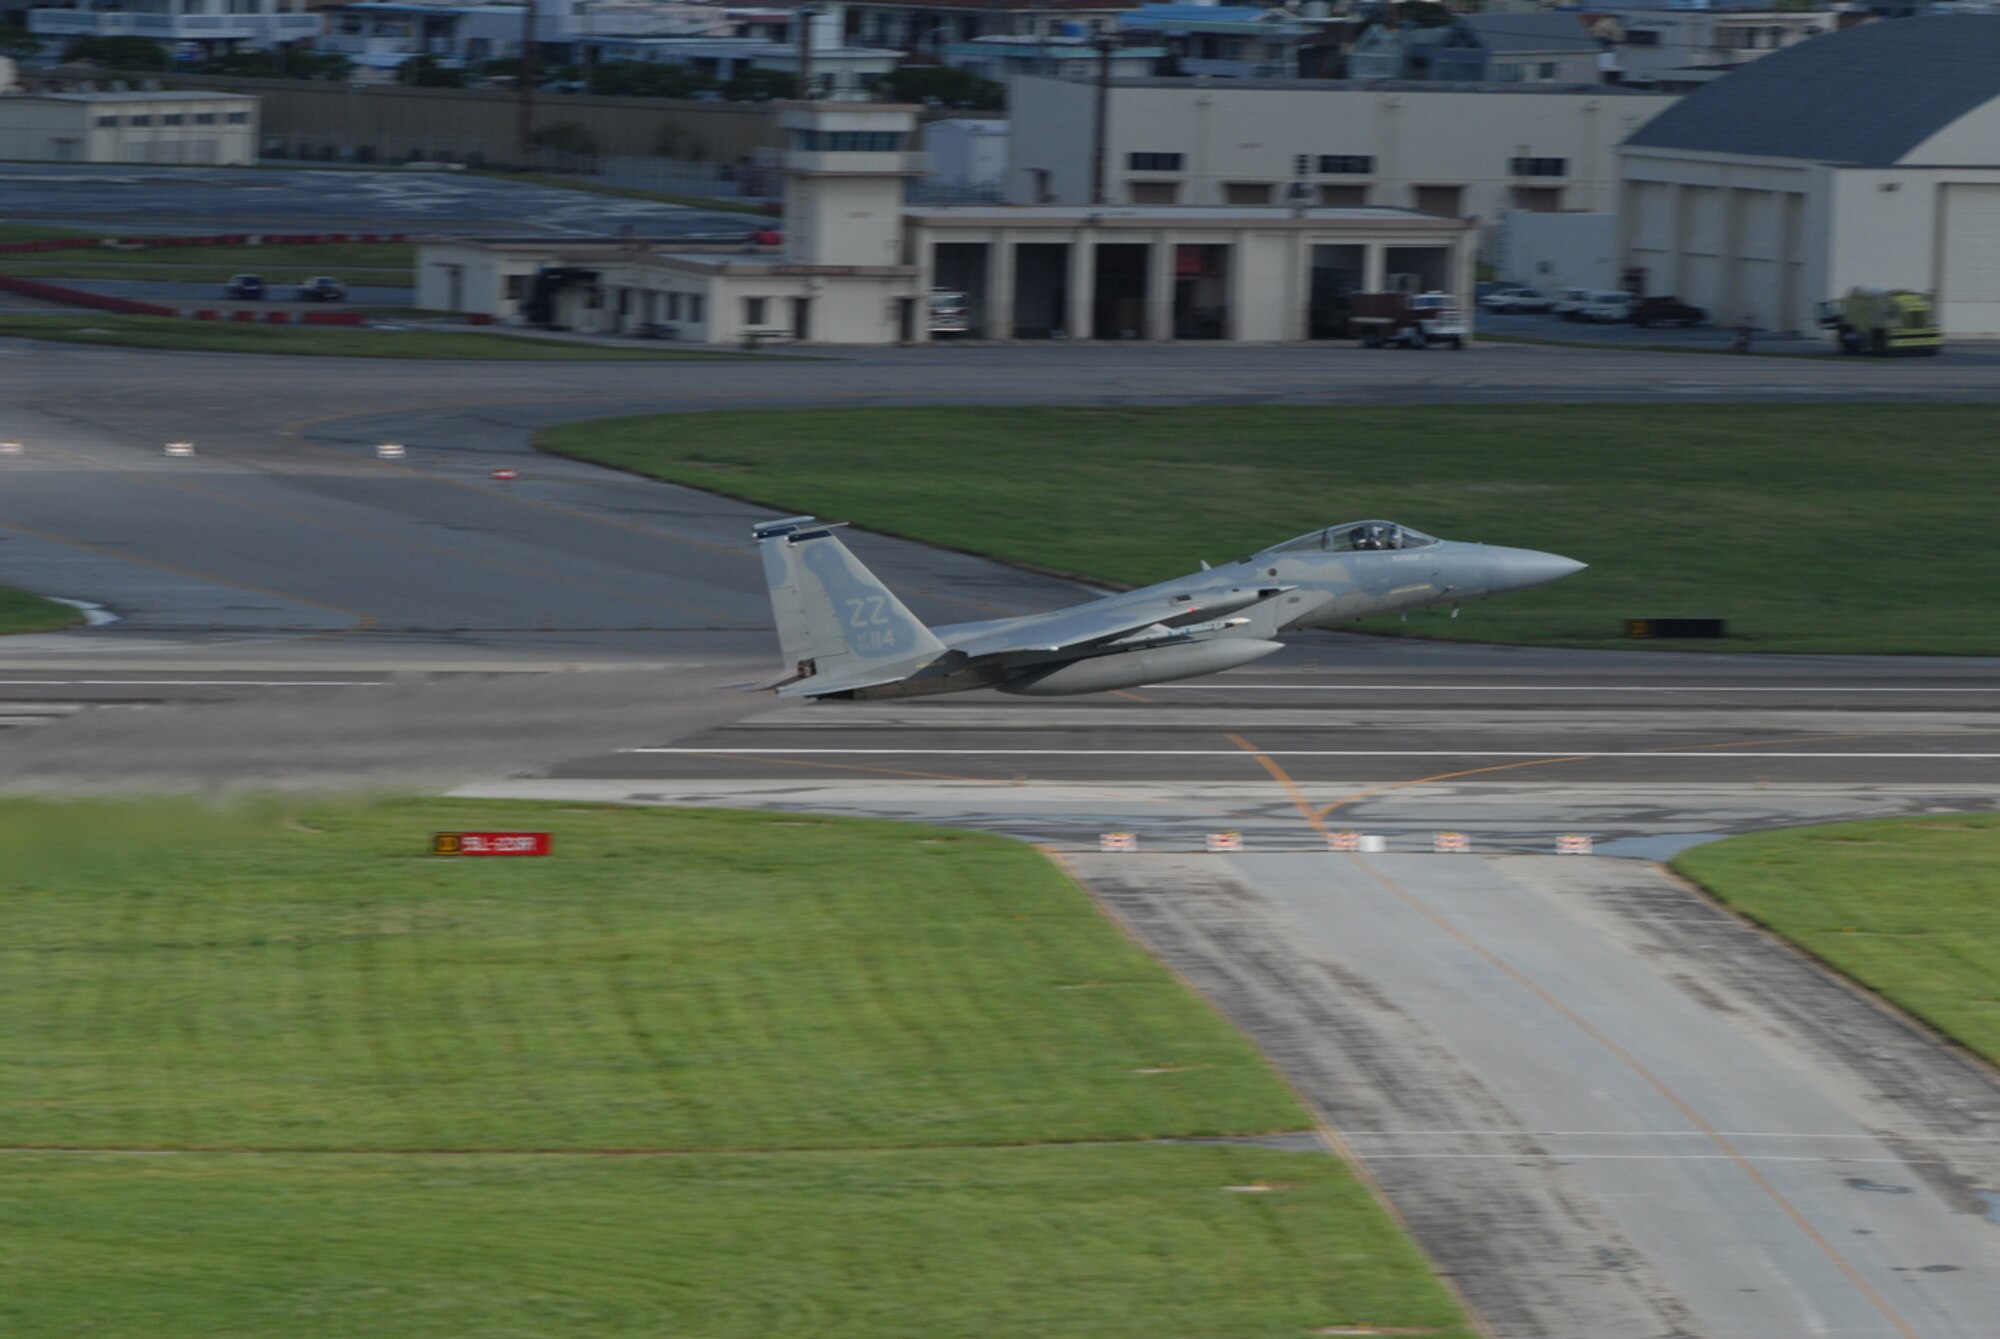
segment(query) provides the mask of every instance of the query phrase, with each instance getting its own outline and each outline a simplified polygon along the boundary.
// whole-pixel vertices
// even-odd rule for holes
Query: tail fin
[[[831,692],[898,680],[938,657],[947,648],[831,533],[834,527],[803,516],[757,525],[754,530],[762,555],[783,657],[799,678],[816,681],[792,691]]]

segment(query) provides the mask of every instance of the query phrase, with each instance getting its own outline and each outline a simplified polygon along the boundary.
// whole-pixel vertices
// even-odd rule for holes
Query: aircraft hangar
[[[1964,14],[1874,22],[1777,51],[1688,96],[1633,133],[1622,148],[1621,250],[1649,292],[1677,294],[1729,321],[1788,331],[1814,328],[1814,304],[1861,286],[1933,292],[1946,336],[2000,336],[2000,173],[1992,149],[2000,130],[2000,16]]]

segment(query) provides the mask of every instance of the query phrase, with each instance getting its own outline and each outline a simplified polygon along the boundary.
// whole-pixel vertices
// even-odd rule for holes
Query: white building
[[[1841,24],[1863,16],[1832,10],[1782,10],[1755,5],[1741,6],[1638,0],[1616,0],[1592,8],[1590,32],[1610,45],[1612,65],[1626,84],[1674,88],[1699,86],[1728,71],[1779,50],[1835,30]]]
[[[2000,335],[2000,17],[1970,15],[1879,21],[1775,52],[1704,87],[1639,131],[1623,148],[1622,249],[1626,266],[1643,270],[1648,291],[1673,292],[1727,320],[1787,331],[1812,328],[1814,303],[1859,286],[1934,291],[1947,335]]]
[[[266,48],[314,37],[321,28],[318,14],[305,11],[302,0],[78,0],[71,6],[29,8],[27,25],[33,36],[61,43],[75,38],[125,36],[145,38],[167,44],[194,43],[206,51],[230,50],[239,47]]]
[[[999,200],[1004,187],[1008,159],[1009,123],[1000,118],[954,117],[930,122],[923,127],[923,145],[930,158],[931,172],[925,186],[948,196]]]
[[[255,96],[189,91],[161,92],[74,92],[0,95],[0,160],[55,162],[255,165],[258,152],[258,100]]]
[[[1115,80],[1110,90],[1105,169],[1107,202],[1120,205],[1256,206],[1287,203],[1297,182],[1314,205],[1342,208],[1382,206],[1491,221],[1502,209],[1607,210],[1618,196],[1618,143],[1674,102],[1671,97],[1599,87],[1162,79]],[[1007,198],[1014,203],[1082,204],[1091,201],[1095,89],[1087,82],[1023,77],[1011,87],[1012,154]]]
[[[927,296],[938,287],[965,293],[975,334],[990,338],[1297,340],[1341,333],[1349,293],[1393,287],[1450,291],[1470,301],[1474,231],[1468,222],[1388,208],[907,207],[902,199],[904,180],[922,171],[922,155],[909,152],[917,109],[882,105],[813,103],[785,107],[786,234],[782,251],[669,249],[638,242],[457,242],[426,245],[419,254],[418,306],[614,334],[665,325],[679,339],[719,345],[774,338],[862,344],[925,340]]]

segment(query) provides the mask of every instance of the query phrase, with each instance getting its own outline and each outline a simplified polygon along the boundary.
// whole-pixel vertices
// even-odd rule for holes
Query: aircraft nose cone
[[[1556,554],[1523,549],[1499,548],[1488,551],[1490,591],[1494,593],[1523,589],[1548,583],[1585,569],[1587,564]]]

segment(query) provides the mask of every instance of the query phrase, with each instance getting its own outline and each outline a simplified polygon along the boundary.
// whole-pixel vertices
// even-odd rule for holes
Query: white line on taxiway
[[[0,687],[29,686],[39,687],[72,686],[156,687],[161,686],[279,687],[320,687],[383,686],[384,681],[309,681],[277,680],[273,681],[168,679],[158,680],[126,679],[24,679],[20,680],[0,680]]]
[[[1141,685],[1148,691],[1330,691],[1353,692],[1532,692],[1735,693],[1976,694],[2000,694],[2000,684],[1992,687],[1815,687],[1761,686],[1754,687],[1629,685],[1494,685],[1479,683],[1455,684],[1269,684],[1215,683],[1197,684],[1169,683]]]
[[[1870,752],[1669,751],[1657,750],[1608,751],[1384,750],[1308,750],[1258,749],[1257,754],[1270,757],[1389,758],[1497,758],[1526,759],[1707,758],[1793,760],[1871,759],[2000,760],[2000,753]],[[1030,756],[1113,757],[1248,757],[1241,749],[999,749],[712,747],[639,746],[620,749],[621,753],[645,754],[815,756],[928,756],[955,757]]]

